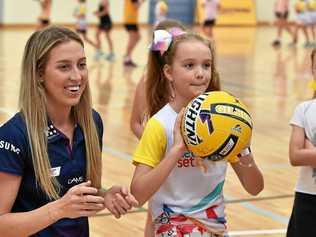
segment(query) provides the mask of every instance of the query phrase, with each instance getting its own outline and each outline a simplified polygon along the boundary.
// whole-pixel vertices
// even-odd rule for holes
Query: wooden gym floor
[[[215,37],[217,44],[218,67],[220,72],[223,89],[231,92],[242,99],[248,105],[254,120],[254,125],[252,149],[255,155],[256,160],[264,175],[265,181],[265,189],[256,197],[252,197],[243,190],[233,171],[229,168],[225,188],[225,193],[227,201],[227,211],[228,224],[231,236],[285,236],[285,230],[292,207],[294,188],[298,169],[290,166],[288,160],[288,144],[290,132],[289,120],[296,104],[305,99],[311,98],[313,91],[307,86],[311,79],[309,57],[311,49],[303,49],[302,42],[295,48],[288,48],[287,43],[291,40],[285,35],[284,45],[278,49],[271,48],[271,43],[276,33],[274,28],[268,27],[246,28],[236,28],[223,27],[215,29]],[[93,61],[93,49],[87,44],[86,49],[88,62],[90,81],[95,109],[100,112],[104,122],[103,177],[103,183],[106,188],[114,184],[129,185],[134,169],[130,160],[137,141],[130,130],[129,123],[131,109],[135,87],[143,72],[146,62],[146,52],[151,36],[148,28],[141,28],[142,38],[134,53],[134,59],[140,66],[134,69],[124,68],[121,63],[127,41],[127,35],[123,28],[117,27],[111,32],[115,46],[116,61],[112,63],[103,60]],[[4,122],[17,111],[17,105],[21,57],[25,43],[33,29],[29,28],[13,29],[1,28],[0,36],[0,123]],[[146,207],[134,210],[119,220],[115,219],[106,212],[102,212],[98,216],[90,218],[91,230],[91,237],[143,236],[143,231],[146,215]],[[89,37],[94,37],[94,28],[89,31]],[[103,47],[106,51],[106,43],[104,39]]]

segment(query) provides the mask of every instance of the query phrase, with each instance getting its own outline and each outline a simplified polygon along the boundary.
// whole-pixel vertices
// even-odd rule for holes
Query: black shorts
[[[275,17],[278,19],[284,19],[284,20],[288,19],[288,14],[289,16],[288,11],[285,12],[275,12]]]
[[[289,222],[286,237],[309,237],[316,236],[316,229],[315,225],[316,215],[316,195],[307,194],[303,193],[296,192],[295,195],[292,213]]]
[[[124,24],[126,30],[129,31],[134,31],[138,32],[138,25],[136,24]]]
[[[210,20],[210,19],[206,20],[205,20],[203,24],[204,27],[213,26],[216,24],[216,20],[214,19]]]
[[[84,36],[87,32],[87,30],[85,29],[76,29],[76,32],[79,34],[84,34]]]
[[[48,26],[50,24],[50,20],[48,19],[39,19],[41,25],[44,26]]]
[[[112,21],[110,16],[109,15],[105,15],[105,16],[100,17],[100,22],[98,26],[98,27],[100,30],[109,31],[112,29]]]

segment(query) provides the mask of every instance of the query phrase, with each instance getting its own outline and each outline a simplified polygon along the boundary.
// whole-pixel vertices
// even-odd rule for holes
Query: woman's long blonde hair
[[[21,81],[19,97],[19,106],[26,124],[36,180],[41,189],[45,192],[50,199],[59,199],[60,185],[55,177],[50,175],[51,166],[48,155],[47,146],[48,145],[46,133],[48,124],[45,89],[40,80],[40,73],[44,71],[51,51],[56,46],[69,41],[75,41],[84,47],[83,42],[77,34],[67,28],[53,26],[33,33],[27,42],[24,51],[22,62]],[[72,112],[75,120],[83,131],[85,140],[86,156],[86,175],[87,179],[91,180],[93,187],[101,188],[101,152],[99,140],[95,123],[92,114],[92,110],[91,95],[88,83],[80,99],[79,103],[72,108]]]
[[[216,68],[215,55],[214,45],[210,41],[195,33],[189,32],[173,38],[172,42],[167,51],[161,56],[159,51],[150,51],[148,58],[148,66],[146,86],[146,96],[148,107],[148,116],[150,117],[160,110],[163,106],[169,102],[171,95],[170,87],[169,82],[164,75],[163,68],[165,64],[172,65],[176,50],[178,45],[182,42],[193,40],[199,41],[203,43],[210,49],[211,55],[211,80],[209,85],[206,91],[213,91],[220,90],[220,84],[219,75]]]

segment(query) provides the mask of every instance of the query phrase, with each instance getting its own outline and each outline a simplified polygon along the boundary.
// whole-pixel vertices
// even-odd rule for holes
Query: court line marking
[[[268,229],[264,230],[253,230],[235,231],[229,231],[229,236],[247,236],[260,235],[267,235],[280,234],[284,234],[286,233],[286,229]]]
[[[10,116],[13,116],[16,112],[17,111],[13,111],[2,107],[0,107],[0,112],[7,114]]]

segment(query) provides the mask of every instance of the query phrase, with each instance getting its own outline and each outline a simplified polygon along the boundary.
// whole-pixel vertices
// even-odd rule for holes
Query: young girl
[[[31,35],[25,47],[22,66],[19,101],[20,111],[0,128],[0,184],[1,188],[0,197],[0,236],[74,236],[89,237],[89,231],[88,216],[94,215],[99,211],[106,208],[118,218],[138,202],[132,196],[125,188],[114,186],[106,190],[101,190],[101,153],[103,126],[100,115],[91,108],[91,96],[89,86],[83,42],[77,34],[66,28],[58,27],[48,27]]]
[[[76,30],[79,35],[81,35],[84,40],[96,49],[98,48],[97,44],[90,39],[89,39],[87,35],[87,31],[88,25],[86,17],[86,0],[78,0],[78,4],[75,9],[74,14],[74,16],[77,20],[76,25]]]
[[[315,47],[316,45],[316,29],[315,31],[316,25],[316,0],[308,0],[307,6],[308,10],[308,12],[310,20],[309,29],[310,27],[312,38],[311,47]]]
[[[146,86],[149,119],[132,160],[136,166],[131,185],[131,191],[141,205],[150,200],[149,204],[155,224],[155,236],[181,236],[192,233],[196,236],[202,236],[204,232],[208,232],[207,236],[215,235],[222,236],[227,234],[224,210],[223,186],[225,178],[227,163],[231,164],[243,186],[250,193],[256,196],[263,188],[263,178],[248,147],[243,152],[242,163],[236,156],[228,161],[209,162],[205,161],[207,172],[203,173],[196,164],[196,158],[188,152],[181,136],[180,125],[183,113],[183,109],[191,99],[207,91],[220,90],[215,64],[215,60],[213,47],[210,42],[195,34],[182,32],[174,28],[168,31],[160,30],[154,31],[154,38],[149,55],[148,68]]]
[[[50,25],[50,19],[52,3],[52,0],[39,0],[39,5],[40,3],[41,10],[40,14],[38,18],[38,22],[37,29],[41,29]]]
[[[296,166],[300,166],[300,170],[298,179],[295,190],[295,195],[292,213],[289,222],[287,232],[287,237],[316,236],[315,220],[316,216],[316,210],[315,206],[316,202],[316,158],[316,123],[315,119],[316,103],[315,95],[313,99],[300,103],[296,108],[290,123],[292,130],[289,146],[289,157],[291,165]],[[314,49],[311,54],[312,64],[312,73],[314,78],[316,78],[316,50]]]
[[[168,6],[165,0],[158,0],[156,1],[155,10],[155,25],[158,25],[161,21],[166,20],[167,16],[168,8]]]
[[[101,55],[102,57],[101,45],[101,41],[100,36],[101,38],[101,33],[104,32],[108,43],[109,53],[105,56],[106,60],[110,61],[114,61],[115,57],[113,43],[110,33],[112,28],[112,21],[109,13],[110,9],[109,2],[108,0],[102,0],[101,2],[100,0],[98,11],[95,12],[95,14],[99,19],[99,23],[96,34],[96,38],[98,51],[96,53],[95,58],[98,59]]]
[[[144,1],[145,0],[124,0],[124,26],[128,33],[128,42],[127,44],[123,62],[124,66],[132,67],[136,67],[137,65],[132,59],[132,53],[134,50],[137,44],[140,40],[141,36],[139,32],[138,19],[139,10],[140,6]]]
[[[144,92],[146,88],[146,71],[142,76],[136,87],[134,98],[130,123],[131,129],[135,136],[140,139],[144,129],[144,125],[146,124],[147,120],[146,112],[147,108],[146,101],[146,97]],[[175,20],[167,19],[158,23],[154,30],[164,29],[165,30],[169,30],[176,27],[184,31],[186,29],[184,25]],[[154,231],[152,219],[149,209],[145,229],[145,237],[154,237]]]
[[[210,37],[208,38],[213,38],[213,28],[216,23],[217,14],[220,8],[219,0],[204,0],[202,1],[202,5],[204,8],[205,14],[204,12],[205,18],[205,19],[203,23],[203,30],[206,36]]]
[[[310,41],[310,36],[308,31],[308,27],[311,22],[309,14],[307,7],[307,1],[305,0],[297,0],[294,6],[295,8],[296,13],[297,17],[295,27],[293,34],[293,40],[292,45],[296,45],[296,44],[298,40],[298,33],[300,29],[303,31],[305,38],[304,48],[305,47],[311,47],[312,45]]]
[[[281,38],[283,30],[284,29],[286,29],[292,37],[292,32],[290,27],[287,21],[289,13],[289,0],[276,0],[275,3],[274,7],[274,11],[276,19],[276,21],[275,23],[277,27],[277,38],[272,43],[273,46],[280,46],[281,44]]]

